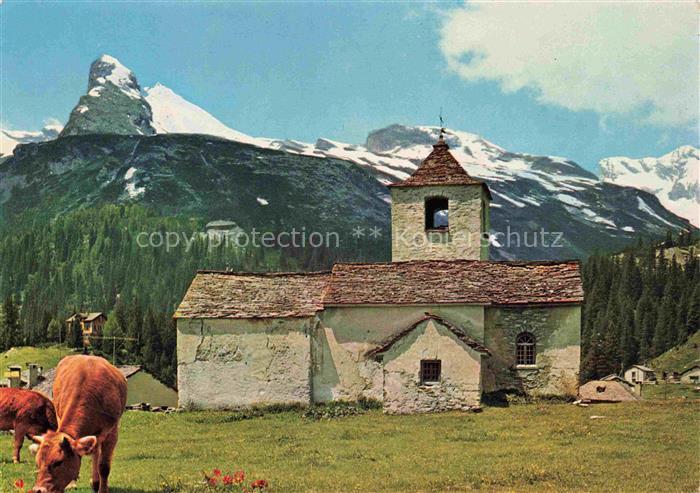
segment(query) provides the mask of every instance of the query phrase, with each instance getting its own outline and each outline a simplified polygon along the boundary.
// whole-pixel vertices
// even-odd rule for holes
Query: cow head
[[[38,476],[32,493],[63,493],[70,482],[78,478],[82,456],[91,454],[96,449],[97,441],[96,436],[87,436],[76,440],[64,433],[49,431],[44,435],[32,437],[33,441],[39,445],[36,455],[36,461],[38,469]]]

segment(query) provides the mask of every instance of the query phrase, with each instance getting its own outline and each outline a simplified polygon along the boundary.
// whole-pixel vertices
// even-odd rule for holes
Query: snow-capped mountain
[[[146,100],[149,104],[153,114],[152,125],[159,134],[168,133],[199,134],[212,135],[239,142],[264,145],[264,139],[256,139],[228,127],[210,114],[198,106],[189,102],[164,85],[158,83],[153,86],[144,90]]]
[[[638,189],[606,183],[574,162],[560,157],[523,154],[510,152],[474,134],[448,130],[446,138],[453,154],[469,174],[487,182],[493,194],[491,209],[493,231],[507,236],[508,232],[520,233],[520,246],[496,244],[502,258],[524,258],[526,248],[522,249],[526,232],[540,231],[563,232],[570,249],[567,254],[577,256],[604,243],[619,243],[640,236],[658,236],[668,229],[687,228],[688,224],[664,208],[653,195]],[[439,135],[440,127],[393,125],[370,133],[365,146],[348,145],[320,138],[315,145],[288,142],[272,141],[269,145],[301,154],[340,158],[369,168],[384,184],[406,178],[431,150]],[[540,251],[540,256],[554,253]],[[496,243],[504,243],[496,237]]]
[[[63,128],[59,123],[48,123],[39,131],[29,131],[0,129],[0,157],[11,155],[17,145],[32,142],[41,142],[53,139],[57,137]]]
[[[159,83],[142,91],[134,74],[115,58],[104,55],[91,65],[87,94],[76,105],[61,136],[83,136],[84,140],[58,139],[56,146],[24,151],[20,146],[0,174],[7,186],[0,185],[0,202],[6,210],[21,211],[36,204],[26,202],[25,197],[37,197],[38,192],[16,195],[11,187],[29,185],[30,176],[18,171],[31,169],[40,156],[47,162],[33,174],[33,186],[49,190],[58,173],[74,185],[86,175],[97,181],[84,184],[87,203],[119,201],[141,202],[165,211],[203,214],[207,220],[221,219],[226,211],[240,215],[238,222],[254,216],[261,207],[271,215],[288,213],[272,200],[265,187],[283,191],[285,179],[293,188],[306,178],[273,167],[260,174],[253,172],[236,177],[235,186],[228,182],[241,166],[254,170],[275,156],[273,161],[310,170],[322,164],[334,169],[339,163],[360,165],[352,168],[370,180],[362,168],[384,184],[406,179],[431,150],[439,135],[439,127],[393,125],[371,132],[364,145],[348,144],[321,138],[314,143],[253,137],[230,128],[212,115]],[[511,152],[474,134],[449,129],[446,137],[452,152],[470,175],[487,181],[493,196],[491,212],[493,232],[503,235],[495,239],[494,258],[547,259],[582,257],[599,248],[620,249],[641,237],[661,236],[668,230],[687,229],[690,224],[667,210],[647,191],[602,181],[569,159]],[[380,222],[388,219],[388,193],[385,187],[366,187],[361,190],[345,190],[349,194],[357,193],[365,204],[379,198],[386,209],[372,211]],[[563,247],[544,246],[533,237],[542,232],[563,235]],[[255,203],[230,207],[249,189],[257,190]],[[333,189],[339,186],[329,173],[318,185]],[[199,178],[209,172],[214,173],[203,189]],[[72,197],[83,197],[82,193],[71,195],[66,207],[80,206]],[[328,204],[314,214],[328,215]],[[680,193],[677,186],[668,196]],[[51,176],[40,175],[48,169]],[[209,199],[216,196],[215,206]]]
[[[700,151],[692,146],[682,146],[660,157],[648,157],[637,159],[626,157],[612,157],[601,160],[599,164],[601,177],[603,181],[620,185],[633,187],[647,191],[657,196],[662,205],[676,214],[687,219],[696,226],[700,226]]]
[[[94,134],[151,135],[157,133],[152,125],[153,121],[151,109],[142,92],[135,75],[115,58],[108,55],[103,55],[91,64],[89,76],[87,93],[81,97],[78,103],[72,111],[61,136]]]

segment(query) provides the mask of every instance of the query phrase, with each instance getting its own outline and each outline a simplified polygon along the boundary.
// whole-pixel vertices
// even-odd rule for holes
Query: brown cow
[[[56,432],[49,431],[42,437],[34,437],[35,441],[40,444],[36,459],[39,471],[33,493],[63,493],[67,485],[78,478],[82,456],[92,455],[92,489],[101,493],[108,493],[108,476],[110,472],[112,456],[117,443],[119,420],[126,406],[127,384],[123,375],[103,358],[93,356],[77,355],[64,358],[57,367],[53,390],[53,397],[59,424]]]
[[[44,395],[34,391],[14,388],[0,388],[0,431],[14,430],[14,441],[13,462],[17,464],[20,460],[20,453],[25,435],[36,435],[45,433],[49,430],[57,430],[56,414],[52,402]]]

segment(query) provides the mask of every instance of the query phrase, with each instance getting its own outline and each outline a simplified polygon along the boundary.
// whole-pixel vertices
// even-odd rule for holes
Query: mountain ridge
[[[219,205],[208,200],[207,195],[223,182],[232,189],[219,197],[232,204],[254,174],[237,183],[227,181],[239,171],[238,166],[254,170],[258,161],[262,165],[272,152],[280,163],[308,171],[322,163],[350,162],[376,178],[378,187],[366,187],[363,201],[380,199],[384,206],[373,205],[381,223],[387,225],[389,195],[384,185],[407,178],[430,151],[440,132],[439,127],[394,125],[371,131],[364,146],[320,138],[313,144],[298,141],[251,137],[226,126],[210,114],[159,83],[142,91],[134,74],[112,57],[104,56],[92,63],[87,94],[81,98],[58,141],[63,145],[29,144],[17,148],[16,156],[0,165],[0,208],[5,211],[5,219],[32,206],[27,190],[38,184],[34,193],[54,188],[50,181],[68,171],[83,170],[91,182],[76,174],[64,185],[72,201],[63,207],[81,206],[94,200],[150,202],[166,213],[197,213],[211,221],[229,219]],[[623,248],[641,236],[658,237],[671,230],[692,228],[688,222],[666,210],[652,194],[638,189],[600,181],[597,176],[567,158],[511,152],[473,133],[447,129],[445,137],[455,157],[469,174],[488,183],[494,198],[491,211],[494,230],[494,257],[501,259],[554,259],[585,256],[598,248]],[[532,236],[538,231],[562,232],[569,244],[560,251],[522,246],[527,240],[520,238],[516,246],[502,243],[510,231]],[[262,205],[271,201],[261,187],[255,200],[236,211],[255,215]],[[200,208],[173,201],[163,191],[172,185],[194,204],[209,204]],[[306,180],[282,167],[276,171],[295,187]],[[204,187],[192,173],[197,166],[204,175],[214,170],[216,176]],[[319,176],[322,186],[338,188],[337,175],[329,171],[328,176]],[[31,168],[32,159],[41,159],[43,175],[21,171]],[[175,184],[161,178],[158,165],[171,172]],[[137,103],[143,112],[135,116],[124,109]],[[319,209],[307,211],[312,215],[328,214],[318,203]],[[87,97],[94,107],[79,112]],[[73,189],[84,187],[85,198],[76,196]],[[219,145],[220,141],[247,146],[243,148]],[[99,142],[107,143],[108,152],[94,144]],[[171,166],[174,161],[184,167],[178,171]],[[217,149],[217,153],[208,153],[209,148]],[[101,163],[96,175],[95,164]],[[333,209],[326,200],[324,207]],[[122,135],[120,140],[109,135]]]

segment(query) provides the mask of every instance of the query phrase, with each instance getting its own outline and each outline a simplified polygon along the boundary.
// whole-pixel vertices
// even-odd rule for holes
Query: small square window
[[[421,384],[431,384],[440,382],[441,372],[441,360],[421,360],[421,369],[420,374],[421,380]]]

